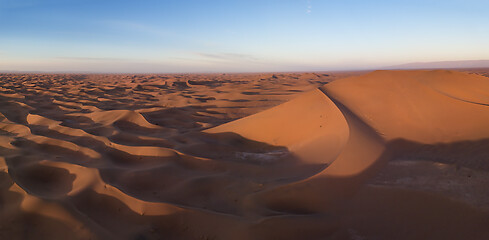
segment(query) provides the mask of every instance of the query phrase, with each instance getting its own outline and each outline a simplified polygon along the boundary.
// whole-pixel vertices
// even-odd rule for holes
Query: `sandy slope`
[[[380,71],[333,81],[341,75],[309,74],[157,75],[0,75],[0,239],[463,239],[489,239],[489,191],[485,187],[489,182],[489,79],[479,75],[442,70],[436,71]]]

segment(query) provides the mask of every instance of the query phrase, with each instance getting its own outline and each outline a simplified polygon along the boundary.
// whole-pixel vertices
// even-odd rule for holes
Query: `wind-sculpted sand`
[[[489,239],[489,103],[489,78],[477,74],[438,70],[434,71],[377,71],[357,76],[361,73],[314,74],[310,73],[270,74],[156,75],[26,75],[0,74],[0,239],[345,239]]]

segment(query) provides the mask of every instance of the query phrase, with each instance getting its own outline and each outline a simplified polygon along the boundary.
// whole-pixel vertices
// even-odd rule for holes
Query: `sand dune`
[[[484,139],[489,135],[489,129],[487,125],[489,114],[486,103],[489,89],[489,84],[486,78],[478,75],[440,70],[436,71],[379,71],[357,77],[352,77],[326,85],[320,89],[347,107],[366,123],[372,127],[387,140],[392,140],[397,138],[429,144],[434,143]]]
[[[489,181],[489,78],[476,74],[439,70],[435,71],[378,71],[359,76],[355,73],[325,74],[321,73],[180,75],[0,75],[0,239],[463,239],[489,239],[489,191],[484,187]]]

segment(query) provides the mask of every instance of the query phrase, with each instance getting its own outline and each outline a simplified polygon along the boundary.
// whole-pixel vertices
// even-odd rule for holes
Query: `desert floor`
[[[488,69],[458,70],[307,73],[122,75],[60,74],[0,74],[0,239],[346,239],[489,239],[489,77]]]

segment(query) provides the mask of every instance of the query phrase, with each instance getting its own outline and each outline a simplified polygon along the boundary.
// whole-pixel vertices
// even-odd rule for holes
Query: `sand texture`
[[[489,78],[472,72],[437,70],[385,71],[340,73],[212,74],[134,75],[0,74],[0,239],[117,239],[140,240],[167,239],[235,239],[239,240],[294,239],[489,239]]]

